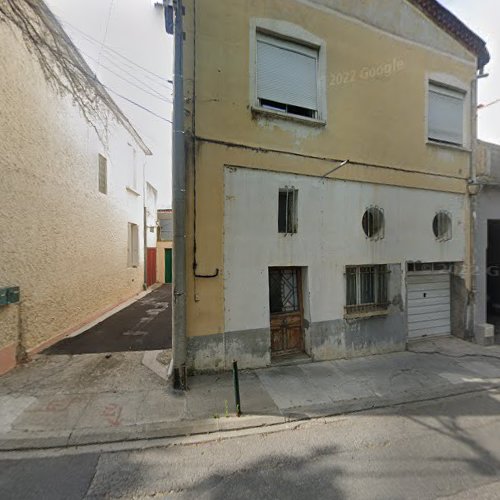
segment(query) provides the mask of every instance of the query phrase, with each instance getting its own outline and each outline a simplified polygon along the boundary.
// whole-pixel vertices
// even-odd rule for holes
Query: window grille
[[[449,262],[407,262],[407,272],[427,272],[431,271],[435,272],[440,271],[444,271],[448,272],[452,270],[453,264]]]
[[[272,314],[279,313],[286,313],[298,311],[300,309],[298,291],[297,273],[295,269],[275,269],[271,268],[269,271],[270,307],[270,311]]]
[[[297,233],[298,220],[298,189],[286,187],[279,190],[278,217],[278,233],[291,234]]]
[[[103,194],[107,194],[107,158],[100,154],[98,156],[98,186],[99,192]]]
[[[346,304],[345,308],[347,313],[360,313],[387,309],[388,305],[388,295],[387,291],[388,285],[388,270],[387,265],[369,265],[365,266],[346,266]]]
[[[374,206],[367,208],[362,219],[362,227],[364,232],[367,237],[373,240],[383,239],[385,232],[385,222],[384,213],[382,209],[378,207]]]
[[[451,217],[448,213],[444,211],[439,211],[435,216],[432,224],[433,232],[435,236],[438,241],[447,241],[451,239],[452,235],[452,222]]]

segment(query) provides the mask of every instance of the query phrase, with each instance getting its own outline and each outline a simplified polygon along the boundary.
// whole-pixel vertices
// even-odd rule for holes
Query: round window
[[[384,213],[380,208],[376,207],[369,207],[365,212],[362,219],[362,226],[364,232],[368,238],[378,238],[383,237],[384,221]]]
[[[432,226],[433,232],[437,240],[443,241],[451,239],[452,222],[449,214],[444,211],[439,211],[435,216],[433,220]]]

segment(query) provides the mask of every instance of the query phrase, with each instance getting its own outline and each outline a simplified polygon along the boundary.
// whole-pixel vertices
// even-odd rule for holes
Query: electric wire
[[[148,75],[139,73],[136,68],[123,61],[117,61],[116,58],[113,58],[105,54],[104,53],[101,57],[109,62],[115,66],[119,70],[124,72],[128,75],[131,76],[140,83],[153,91],[158,92],[156,86],[162,90],[172,92],[172,87],[153,79]],[[148,82],[140,79],[136,74],[132,74],[132,72],[138,73],[141,78],[145,78]]]
[[[155,93],[149,91],[126,78],[105,65],[101,64],[100,67],[108,71],[126,82],[130,85],[153,97],[168,103],[172,103],[172,100],[155,91],[152,89]],[[95,62],[98,63],[97,59],[89,55],[82,51],[82,52],[86,57]]]
[[[119,93],[115,91],[109,87],[101,83],[101,85],[109,91],[133,105],[134,105],[143,110],[164,121],[169,123],[172,124],[172,121],[154,112],[148,108]]]
[[[123,59],[134,66],[164,82],[168,83],[169,85],[173,84],[172,80],[165,78],[158,74],[153,72],[134,62],[134,61],[123,55],[114,49],[102,43],[103,50],[111,52]],[[96,44],[100,45],[102,44],[98,40],[84,32],[75,26],[61,18],[59,18],[64,25],[77,32],[82,36],[87,39]]]
[[[100,64],[100,60],[103,48],[107,39],[108,31],[113,9],[114,1],[115,0],[111,0],[110,5],[108,10],[108,14],[106,23],[105,27],[105,31],[103,39],[100,45],[100,46],[97,63],[99,67]]]

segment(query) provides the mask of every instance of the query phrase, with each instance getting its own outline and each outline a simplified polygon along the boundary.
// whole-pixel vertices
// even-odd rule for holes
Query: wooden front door
[[[148,287],[156,283],[157,278],[156,273],[156,248],[147,248],[146,261],[146,284]]]
[[[270,317],[271,335],[271,353],[273,357],[283,355],[301,352],[304,352],[303,323],[303,317],[301,277],[301,269],[288,267],[286,268],[269,268]]]

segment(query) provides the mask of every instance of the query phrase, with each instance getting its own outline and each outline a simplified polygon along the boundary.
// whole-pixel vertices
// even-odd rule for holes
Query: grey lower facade
[[[402,351],[407,350],[408,338],[408,320],[405,305],[407,298],[405,294],[406,263],[389,264],[388,294],[389,306],[383,313],[369,313],[355,317],[351,316],[316,322],[306,314],[304,325],[304,352],[314,361],[333,360]],[[233,360],[237,360],[241,369],[272,366],[271,343],[271,327],[251,330],[226,332],[218,334],[188,338],[188,366],[191,371],[200,372],[231,370]],[[451,334],[463,338],[468,336],[467,326],[469,306],[469,295],[462,277],[463,264],[450,265],[450,316]]]

